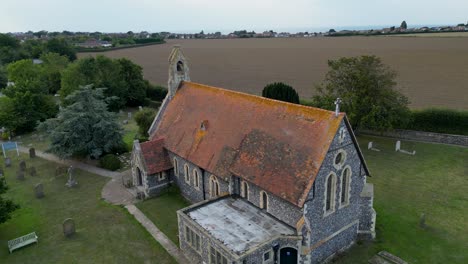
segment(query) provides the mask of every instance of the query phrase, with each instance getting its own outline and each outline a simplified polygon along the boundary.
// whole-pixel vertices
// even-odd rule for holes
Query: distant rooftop
[[[215,238],[220,241],[228,248],[237,254],[240,254],[247,250],[262,244],[280,235],[295,235],[295,230],[264,212],[260,209],[241,199],[237,199],[229,197],[199,207],[187,213],[188,216],[201,226]]]

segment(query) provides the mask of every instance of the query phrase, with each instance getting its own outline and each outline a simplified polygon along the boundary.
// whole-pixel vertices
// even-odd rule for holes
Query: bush
[[[120,166],[122,165],[121,162],[116,155],[112,154],[107,154],[100,159],[99,163],[100,167],[113,171],[117,170],[122,167]]]
[[[140,135],[146,135],[156,115],[156,111],[153,109],[149,108],[145,108],[140,111],[139,111],[135,114],[134,118],[139,128],[139,131]]]
[[[432,109],[419,110],[411,112],[411,122],[406,126],[401,128],[406,129],[440,133],[455,134],[464,135],[468,135],[468,111],[461,111],[446,109],[438,109],[430,108]]]
[[[155,101],[163,101],[166,96],[167,92],[168,92],[166,88],[162,86],[157,86],[147,83],[148,86],[146,91],[148,99],[149,98]]]
[[[265,86],[262,92],[262,96],[268,98],[279,100],[287,102],[299,104],[299,97],[297,92],[290,86],[286,84],[279,82],[275,83],[269,84]]]

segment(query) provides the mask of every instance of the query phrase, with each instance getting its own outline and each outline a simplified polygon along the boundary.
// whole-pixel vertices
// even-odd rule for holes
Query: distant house
[[[106,47],[112,47],[112,43],[108,42],[109,41],[104,41],[92,39],[91,39],[79,44],[78,42],[77,46],[85,48],[89,48]]]

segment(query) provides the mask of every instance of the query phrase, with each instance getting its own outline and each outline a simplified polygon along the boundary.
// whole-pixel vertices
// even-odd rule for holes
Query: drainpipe
[[[204,185],[205,181],[204,182],[205,174],[205,170],[201,168],[200,167],[202,174],[202,188],[203,196],[203,200],[206,200],[205,189],[205,183]]]
[[[272,246],[273,250],[274,254],[273,253],[274,259],[274,264],[278,264],[278,255],[279,245],[280,244],[276,243]]]

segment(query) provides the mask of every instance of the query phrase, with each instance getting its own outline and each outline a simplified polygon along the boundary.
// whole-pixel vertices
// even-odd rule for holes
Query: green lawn
[[[28,167],[34,165],[38,172],[38,176],[32,178],[28,174],[23,182],[16,180],[15,176],[19,161],[15,155],[12,168],[6,168],[6,179],[10,188],[5,195],[21,205],[21,209],[15,211],[12,219],[0,225],[0,263],[168,263],[176,263],[173,259],[147,232],[138,222],[121,207],[109,205],[100,198],[102,188],[108,179],[82,171],[77,170],[76,175],[79,185],[76,189],[65,188],[66,176],[55,179],[54,172],[56,164],[37,158],[32,160],[23,155]],[[7,241],[34,231],[39,235],[39,243],[20,249],[9,254],[7,246]],[[63,220],[70,217],[76,221],[77,232],[74,237],[67,239],[62,232],[62,224]],[[39,182],[43,182],[46,196],[42,199],[35,199],[32,187]]]
[[[385,250],[397,255],[412,263],[468,263],[468,185],[468,148],[435,144],[408,142],[402,142],[402,149],[417,152],[415,156],[406,155],[394,151],[395,140],[373,137],[362,136],[358,138],[372,175],[368,181],[374,184],[374,206],[377,212],[377,240],[373,243],[356,245],[335,263],[364,263],[374,254],[381,250]],[[429,228],[423,229],[418,226],[421,213],[426,213],[426,222]],[[366,150],[368,141],[374,141],[380,152]]]
[[[165,193],[159,197],[152,199],[146,200],[135,205],[164,233],[178,246],[178,227],[176,211],[183,208],[188,206],[189,204],[179,193],[176,188],[172,188],[166,193]]]

